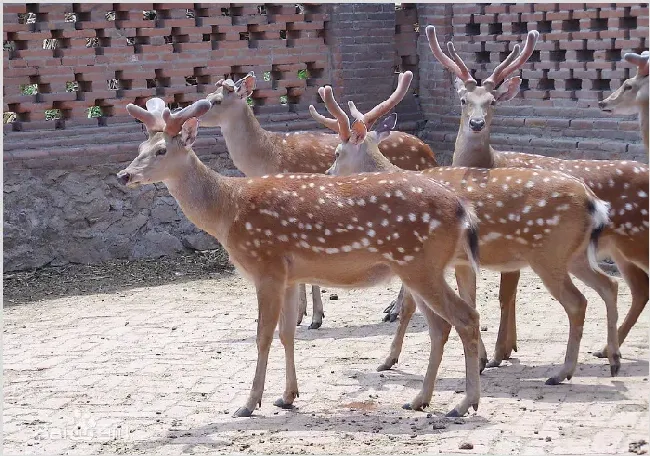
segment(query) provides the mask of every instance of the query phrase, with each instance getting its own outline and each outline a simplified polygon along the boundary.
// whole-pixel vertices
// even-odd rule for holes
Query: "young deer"
[[[521,153],[496,151],[490,144],[490,127],[496,103],[510,100],[518,93],[521,80],[518,76],[506,79],[526,62],[532,53],[539,35],[537,31],[529,31],[523,51],[519,55],[519,45],[515,45],[511,53],[479,87],[471,76],[467,67],[456,53],[452,42],[447,43],[451,59],[442,52],[433,26],[427,26],[426,32],[433,55],[451,72],[456,75],[456,87],[461,103],[462,110],[460,126],[455,145],[453,166],[465,166],[489,168],[510,167],[557,170],[583,180],[598,198],[610,203],[610,221],[599,240],[599,257],[608,256],[613,259],[631,291],[633,303],[618,332],[618,340],[621,345],[648,301],[648,209],[649,177],[647,165],[632,161],[578,160],[567,160]],[[512,349],[516,350],[516,329],[514,308],[519,272],[508,272],[501,275],[500,299],[503,312],[508,314],[509,329],[502,334],[507,334],[506,351],[499,354],[491,365],[497,365],[501,360],[509,357]],[[599,357],[607,357],[607,349],[594,353]],[[501,82],[504,89],[496,90]]]
[[[310,172],[322,173],[328,168],[334,157],[334,150],[338,142],[336,135],[320,132],[305,132],[279,133],[267,131],[262,128],[246,100],[255,89],[256,79],[253,72],[235,82],[229,79],[217,81],[217,90],[205,97],[212,105],[211,109],[201,118],[201,127],[220,127],[230,155],[235,166],[248,177],[262,176],[266,174]],[[415,136],[395,131],[383,151],[389,159],[395,160],[406,169],[424,169],[436,165],[434,155],[429,146]],[[309,328],[320,328],[324,315],[322,302],[319,288],[315,286],[312,289],[313,309],[312,322]],[[380,117],[388,112],[396,104],[389,100],[376,106],[366,120],[369,127]],[[304,286],[301,286],[301,306],[298,325],[306,313],[307,304]]]
[[[417,173],[437,180],[473,205],[481,222],[480,249],[480,266],[499,271],[515,271],[528,266],[540,277],[548,290],[563,306],[569,318],[569,338],[564,366],[558,373],[547,380],[547,384],[557,384],[572,377],[576,366],[587,301],[571,280],[569,271],[595,289],[606,303],[607,311],[608,343],[612,376],[616,375],[620,367],[616,329],[617,319],[617,283],[597,268],[595,253],[598,237],[608,220],[608,204],[598,199],[581,181],[559,172],[525,169],[489,169],[454,167],[439,167]],[[376,131],[368,132],[363,124],[355,121],[351,128],[356,134],[347,141],[343,135],[336,152],[336,160],[327,173],[333,175],[349,175],[357,173],[380,172],[396,173],[403,171],[385,158],[377,147],[395,125],[397,115],[393,114],[381,123]],[[407,326],[416,306],[404,290],[404,305],[390,354],[378,370],[390,369],[398,360]],[[461,297],[475,307],[476,303],[476,276],[462,256],[455,259],[457,284]],[[386,216],[382,224],[410,224],[406,216]],[[330,91],[321,90],[328,108],[336,106]],[[319,115],[310,107],[315,119],[334,129],[334,123]],[[351,101],[349,110],[357,120],[362,116]],[[482,359],[488,360],[481,341]],[[496,352],[502,351],[504,347],[497,347]]]
[[[649,144],[649,123],[648,119],[649,115],[648,109],[649,99],[649,62],[650,52],[645,50],[642,54],[628,53],[624,54],[624,60],[637,66],[637,74],[632,78],[627,79],[619,89],[614,92],[607,98],[597,103],[602,111],[622,115],[630,115],[637,114],[639,119],[639,123],[643,141],[647,153],[650,153]]]
[[[163,181],[190,221],[219,240],[238,269],[256,285],[259,313],[257,331],[258,360],[251,392],[245,405],[235,412],[235,416],[250,416],[256,405],[261,403],[269,352],[275,328],[279,321],[279,336],[285,350],[286,366],[286,390],[274,405],[289,408],[298,394],[294,360],[294,338],[297,314],[297,286],[301,283],[315,283],[329,286],[360,287],[377,285],[395,276],[400,277],[427,317],[432,340],[449,324],[455,327],[463,343],[466,359],[466,397],[449,413],[462,416],[470,406],[477,408],[480,394],[478,348],[479,335],[478,312],[457,296],[444,279],[445,269],[459,250],[466,250],[472,263],[477,259],[478,237],[471,212],[450,190],[422,175],[380,174],[357,177],[334,177],[321,174],[281,174],[256,178],[225,177],[211,170],[200,161],[192,150],[198,127],[198,117],[211,107],[208,101],[202,100],[172,115],[159,98],[147,101],[148,111],[132,104],[127,107],[129,114],[144,123],[150,137],[139,146],[139,154],[128,167],[118,173],[118,180],[129,187]],[[437,352],[433,347],[422,390],[410,404],[414,409],[429,403],[433,392]],[[383,224],[388,214],[408,216],[410,224]]]

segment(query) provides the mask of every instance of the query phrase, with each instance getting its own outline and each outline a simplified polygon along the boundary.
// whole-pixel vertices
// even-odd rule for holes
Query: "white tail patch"
[[[610,203],[594,197],[592,201],[595,209],[592,215],[592,230],[601,229],[609,223],[610,219],[609,220]],[[591,239],[587,250],[588,260],[592,269],[598,269],[597,258],[597,242]]]

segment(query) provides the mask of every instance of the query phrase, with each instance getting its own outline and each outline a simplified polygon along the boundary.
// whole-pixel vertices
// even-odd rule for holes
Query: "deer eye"
[[[156,150],[156,156],[161,156],[166,154],[166,149],[164,148],[162,149],[160,149]]]
[[[335,158],[339,158],[340,154],[341,153],[337,150],[336,152],[335,150]]]
[[[466,99],[462,98],[464,99],[461,99],[461,105],[463,105],[463,106],[467,104],[467,103]]]
[[[492,100],[490,103],[490,105],[494,106],[495,104],[496,106],[496,100]]]
[[[624,91],[627,91],[631,89],[632,87],[629,85],[624,85]]]

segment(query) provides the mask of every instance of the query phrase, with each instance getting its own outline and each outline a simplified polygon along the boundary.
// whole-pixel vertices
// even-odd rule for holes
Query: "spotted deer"
[[[579,180],[559,172],[527,169],[489,169],[458,167],[439,167],[419,172],[440,182],[474,206],[480,223],[480,263],[482,267],[499,271],[516,271],[529,266],[542,280],[548,291],[561,303],[569,318],[569,336],[565,363],[557,374],[547,380],[547,384],[557,384],[572,377],[576,367],[587,301],[571,280],[569,271],[595,289],[606,303],[607,311],[608,345],[612,375],[616,375],[620,367],[616,327],[617,282],[606,275],[596,266],[595,253],[599,235],[608,220],[608,204],[600,200]],[[336,159],[327,174],[345,176],[360,173],[378,172],[411,174],[394,165],[382,155],[378,147],[395,125],[396,118],[395,113],[381,123],[376,131],[368,132],[363,123],[355,121],[350,128],[354,133],[351,137],[341,136],[341,143],[336,150]],[[403,290],[404,303],[397,331],[391,346],[391,353],[378,370],[390,369],[398,360],[407,326],[416,308],[407,290]],[[476,307],[476,277],[463,256],[457,256],[454,261],[457,284],[461,298]],[[310,106],[313,117],[335,131],[345,130],[347,118],[334,99],[331,90],[326,87],[319,90],[330,113],[339,119],[337,124],[319,114]],[[380,224],[409,226],[415,214],[387,214]],[[350,111],[356,120],[363,118],[353,102],[349,102]],[[448,325],[437,341],[441,348],[446,341],[449,330]],[[481,341],[481,361],[488,362],[484,347]],[[418,194],[408,196],[418,199]]]
[[[649,292],[648,275],[648,209],[649,177],[647,165],[632,161],[608,160],[568,160],[515,152],[496,151],[490,144],[490,128],[496,105],[511,99],[518,93],[521,81],[519,75],[506,79],[521,67],[531,56],[539,35],[537,31],[529,31],[523,50],[516,44],[508,56],[481,85],[471,76],[467,67],[457,54],[452,43],[447,43],[450,59],[441,49],[437,39],[434,26],[427,26],[426,33],[433,56],[456,76],[455,84],[462,108],[460,123],[453,158],[453,166],[463,166],[489,168],[511,167],[556,170],[583,180],[596,196],[610,204],[610,221],[599,238],[599,257],[610,257],[614,261],[631,291],[632,305],[618,331],[618,340],[621,345],[648,301]],[[516,347],[515,301],[519,272],[501,273],[500,295],[502,321],[508,321],[508,330],[499,331],[500,336],[507,337],[507,341],[500,345],[508,348],[498,355],[489,365],[499,365],[502,359],[507,359]],[[598,357],[608,357],[607,348],[593,354]]]
[[[640,130],[645,148],[647,153],[650,153],[649,142],[649,112],[648,108],[649,104],[649,64],[650,52],[645,50],[642,54],[628,53],[624,54],[624,60],[637,66],[637,74],[633,77],[625,80],[621,87],[604,100],[597,103],[602,111],[612,113],[619,115],[638,115]]]
[[[314,172],[322,173],[330,166],[338,139],[335,135],[322,132],[303,132],[279,133],[268,131],[262,128],[246,100],[256,88],[256,78],[253,72],[249,72],[245,77],[235,82],[229,79],[218,81],[216,91],[207,95],[206,99],[212,104],[211,108],[201,119],[201,127],[220,127],[234,165],[247,176],[252,177],[266,174]],[[393,132],[383,151],[389,159],[398,161],[405,169],[424,169],[437,165],[433,153],[429,146],[415,136],[400,132]],[[324,314],[320,291],[317,286],[312,286],[313,309],[312,320],[309,328],[320,328]],[[375,107],[366,120],[370,126],[396,104],[390,99]],[[301,286],[301,307],[298,319],[298,325],[306,313],[306,294],[304,286]]]
[[[431,339],[438,336],[441,327],[450,324],[456,329],[464,345],[466,364],[466,396],[449,414],[453,416],[465,414],[471,406],[477,410],[480,394],[478,349],[479,321],[477,311],[455,294],[444,278],[445,269],[460,249],[466,252],[472,263],[476,265],[478,236],[472,210],[448,189],[426,176],[384,173],[364,176],[334,177],[321,174],[280,174],[249,178],[223,176],[205,166],[191,149],[198,129],[198,117],[210,109],[211,103],[203,99],[172,115],[159,98],[147,101],[147,110],[133,105],[126,106],[130,115],[144,123],[149,138],[140,144],[137,156],[128,167],[118,173],[118,180],[129,187],[163,182],[190,221],[216,238],[227,251],[232,262],[256,287],[258,306],[257,341],[258,355],[255,375],[248,401],[234,413],[236,417],[250,416],[256,405],[261,404],[269,352],[275,328],[279,324],[279,337],[285,349],[286,387],[276,406],[290,408],[298,394],[294,360],[294,338],[298,308],[298,283],[308,283],[344,287],[374,286],[395,276],[399,276],[429,321]],[[422,389],[410,405],[418,409],[429,403],[433,393],[437,352],[432,349]],[[408,217],[410,224],[383,223],[389,214]]]

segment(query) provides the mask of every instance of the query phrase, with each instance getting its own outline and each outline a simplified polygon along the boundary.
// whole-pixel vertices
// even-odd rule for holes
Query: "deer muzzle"
[[[131,178],[131,176],[126,170],[122,170],[117,173],[117,179],[119,183],[123,185],[127,185],[129,182]]]
[[[478,132],[482,131],[485,126],[485,121],[486,120],[482,119],[473,118],[469,120],[469,125],[472,130],[476,132]]]

